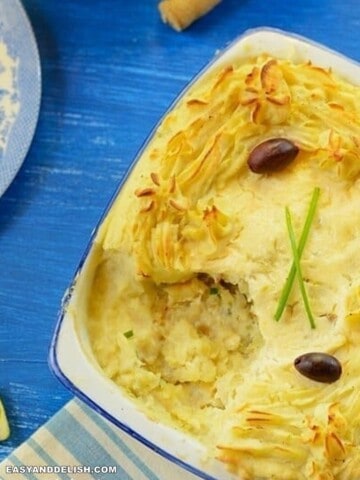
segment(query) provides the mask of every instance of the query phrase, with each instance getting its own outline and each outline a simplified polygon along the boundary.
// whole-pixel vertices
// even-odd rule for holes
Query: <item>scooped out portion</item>
[[[315,480],[358,480],[360,476],[360,254],[360,88],[331,72],[307,62],[280,60],[265,54],[218,68],[196,82],[164,119],[101,224],[92,247],[85,276],[80,274],[75,287],[83,292],[84,309],[76,315],[84,315],[93,353],[101,368],[150,418],[191,434],[207,447],[210,457],[222,460],[240,479]],[[306,224],[314,192],[320,192],[311,220]],[[314,357],[323,368],[332,368],[331,373],[315,372]],[[283,290],[294,263],[294,270],[287,297]],[[282,301],[284,306],[279,319],[274,317]],[[303,229],[307,229],[306,242],[300,246]]]

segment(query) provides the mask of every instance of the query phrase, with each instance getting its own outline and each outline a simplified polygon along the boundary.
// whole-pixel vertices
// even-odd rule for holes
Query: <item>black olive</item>
[[[304,376],[315,381],[325,383],[332,383],[338,380],[342,373],[342,367],[339,361],[333,356],[325,353],[317,352],[310,352],[297,357],[294,361],[294,365],[298,372]]]
[[[295,159],[300,149],[290,140],[283,138],[274,138],[265,141],[255,147],[250,154],[248,160],[248,167],[255,173],[270,173],[274,171],[278,171],[283,169]]]

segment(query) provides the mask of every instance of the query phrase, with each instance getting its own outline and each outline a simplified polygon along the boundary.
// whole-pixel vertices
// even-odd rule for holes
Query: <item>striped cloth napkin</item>
[[[79,400],[72,400],[5,460],[0,465],[0,480],[138,480],[195,480],[197,477],[165,459],[125,433],[95,412]]]

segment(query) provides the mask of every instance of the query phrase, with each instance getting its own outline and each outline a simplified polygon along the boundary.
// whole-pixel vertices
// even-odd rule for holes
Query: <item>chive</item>
[[[209,290],[209,294],[212,295],[218,295],[219,293],[219,289],[216,287],[211,287]]]
[[[128,339],[132,337],[133,337],[134,333],[133,334],[133,330],[130,330],[123,333],[123,335]]]
[[[315,328],[315,322],[311,310],[302,274],[299,254],[296,242],[294,231],[292,226],[291,215],[289,210],[286,206],[285,212],[286,210],[286,220],[289,236],[293,254],[296,271],[297,276],[300,289],[302,295],[305,308],[307,313],[311,328]]]
[[[316,209],[320,192],[320,190],[317,186],[314,190],[305,222],[297,250],[299,259],[301,258],[309,233]],[[292,288],[296,273],[296,269],[295,260],[293,262],[288,275],[281,294],[278,306],[276,312],[274,316],[276,321],[279,321],[282,315],[286,305]]]

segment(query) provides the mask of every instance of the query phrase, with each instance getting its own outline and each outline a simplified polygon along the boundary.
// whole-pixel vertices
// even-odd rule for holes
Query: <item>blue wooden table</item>
[[[52,376],[47,365],[48,350],[62,296],[71,279],[92,230],[121,178],[141,144],[154,124],[187,81],[227,43],[248,28],[267,25],[302,34],[360,60],[360,20],[358,0],[303,0],[299,2],[246,0],[226,0],[210,14],[182,33],[177,33],[161,23],[157,9],[157,0],[87,0],[66,0],[61,2],[45,0],[23,0],[37,39],[42,63],[43,93],[39,123],[31,149],[23,166],[15,180],[0,201],[0,394],[7,409],[12,431],[10,439],[0,444],[0,461],[59,409],[71,396]]]

